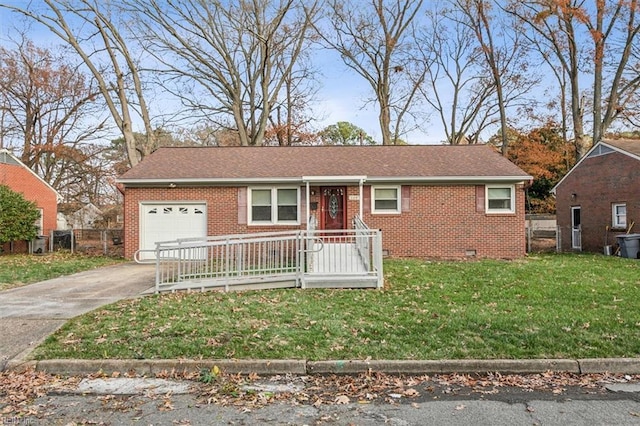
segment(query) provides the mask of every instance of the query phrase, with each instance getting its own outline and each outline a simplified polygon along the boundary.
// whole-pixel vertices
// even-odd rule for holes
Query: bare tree
[[[308,144],[317,139],[315,132],[310,130],[311,123],[319,118],[309,111],[309,105],[317,93],[316,76],[317,72],[312,66],[310,59],[311,54],[309,49],[305,49],[301,53],[298,61],[300,65],[297,69],[289,70],[290,75],[284,77],[284,83],[277,101],[272,107],[268,126],[266,130],[264,143],[268,145],[290,146],[296,144]]]
[[[498,110],[502,154],[506,156],[509,142],[508,137],[509,122],[507,108],[510,102],[524,95],[533,85],[536,79],[527,74],[527,53],[520,39],[520,34],[511,27],[510,22],[506,22],[500,8],[495,9],[495,1],[479,0],[455,0],[454,5],[463,15],[463,20],[459,22],[469,27],[475,36],[482,59],[493,85],[495,104]]]
[[[629,61],[640,38],[640,23],[637,16],[640,6],[637,0],[617,0],[613,2],[596,1],[588,5],[582,0],[536,0],[534,1],[512,1],[507,10],[527,25],[546,52],[552,52],[569,82],[570,100],[577,159],[585,154],[593,142],[599,140],[617,118],[626,116],[625,110],[636,98],[640,85],[640,74],[635,63]],[[580,85],[584,75],[590,75],[593,79],[589,88],[592,95],[593,125],[591,142],[585,135],[585,94]]]
[[[426,101],[435,111],[443,127],[447,143],[452,144],[478,143],[482,131],[494,124],[497,111],[496,104],[492,99],[495,92],[495,86],[486,69],[483,65],[482,54],[471,27],[462,23],[461,13],[457,8],[437,7],[428,12],[426,22],[421,31],[418,43],[427,68],[427,79],[429,90],[423,93]]]
[[[326,44],[340,54],[346,66],[353,70],[369,84],[374,94],[372,101],[376,103],[379,109],[378,118],[384,145],[395,144],[407,130],[411,116],[417,119],[417,111],[413,108],[418,101],[419,88],[424,82],[427,68],[424,63],[417,62],[414,21],[417,15],[422,9],[422,0],[372,0],[365,5],[358,1],[328,0],[328,18],[332,27],[328,30],[318,30]]]
[[[5,113],[2,125],[6,132],[8,146],[21,151],[21,161],[59,190],[63,185],[65,170],[70,164],[84,161],[85,157],[81,152],[84,146],[100,135],[100,131],[104,126],[104,121],[99,121],[100,113],[95,100],[99,92],[87,82],[87,78],[76,68],[50,50],[35,47],[33,43],[23,38],[16,45],[15,49],[0,48],[0,97]]]
[[[106,4],[95,0],[43,0],[34,6],[30,2],[23,7],[10,4],[0,4],[0,6],[21,14],[43,25],[56,35],[78,55],[94,77],[111,115],[126,141],[128,161],[133,166],[154,149],[155,145],[150,117],[146,102],[139,68],[130,49],[129,42],[120,31],[117,16],[110,13]],[[143,122],[147,139],[142,145],[136,146],[133,127],[133,119],[136,114]],[[107,81],[110,76],[114,81]]]
[[[139,33],[145,35],[144,43],[159,64],[159,70],[164,82],[163,87],[179,98],[192,113],[223,126],[231,116],[242,145],[262,145],[271,110],[281,99],[285,85],[294,78],[301,56],[308,47],[312,26],[318,10],[316,2],[308,4],[298,0],[240,0],[231,4],[218,0],[179,0],[172,2],[154,0],[128,1],[129,9],[138,15]]]

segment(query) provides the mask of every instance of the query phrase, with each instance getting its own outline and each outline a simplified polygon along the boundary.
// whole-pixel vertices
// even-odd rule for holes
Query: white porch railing
[[[330,231],[289,231],[221,236],[198,239],[186,239],[156,243],[156,292],[218,287],[226,290],[235,289],[293,287],[383,287],[382,252],[382,238],[380,230],[369,230],[359,218],[354,220],[354,229]]]

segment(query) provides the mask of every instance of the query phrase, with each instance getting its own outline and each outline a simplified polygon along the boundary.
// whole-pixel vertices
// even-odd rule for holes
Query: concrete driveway
[[[128,263],[83,272],[0,292],[0,371],[4,370],[8,361],[19,361],[26,358],[29,353],[48,336],[64,324],[67,320],[105,305],[124,299],[137,297],[154,286],[155,278],[155,265],[143,265]]]

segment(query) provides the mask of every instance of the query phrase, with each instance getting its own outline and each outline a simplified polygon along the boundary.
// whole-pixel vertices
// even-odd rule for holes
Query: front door
[[[571,211],[572,231],[571,233],[572,249],[582,250],[581,241],[581,210],[580,205],[576,207],[571,207]]]
[[[345,205],[346,187],[322,187],[321,190],[321,229],[329,230],[346,228],[346,212]]]

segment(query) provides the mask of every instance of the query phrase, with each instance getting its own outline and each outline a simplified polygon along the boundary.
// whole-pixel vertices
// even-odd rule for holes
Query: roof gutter
[[[189,185],[204,186],[213,184],[224,185],[259,184],[275,184],[332,183],[356,183],[360,184],[365,182],[374,183],[422,183],[426,184],[467,183],[501,182],[518,183],[526,183],[531,181],[533,176],[518,176],[414,176],[402,177],[362,176],[317,176],[258,178],[219,178],[205,179],[201,178],[157,179],[118,179],[117,182],[127,186],[168,186]]]

